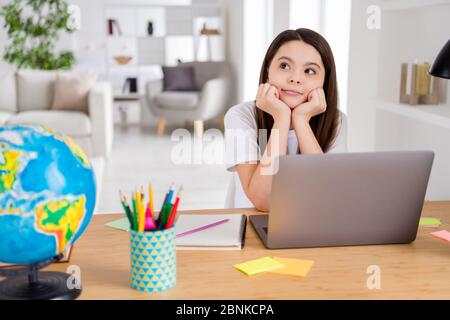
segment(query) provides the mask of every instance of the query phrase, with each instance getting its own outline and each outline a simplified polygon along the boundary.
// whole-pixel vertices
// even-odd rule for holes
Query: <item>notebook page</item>
[[[200,215],[180,214],[175,225],[175,235],[194,229],[225,219],[229,219],[228,222],[194,233],[176,239],[176,246],[238,246],[241,244],[242,214],[210,215],[204,214]]]

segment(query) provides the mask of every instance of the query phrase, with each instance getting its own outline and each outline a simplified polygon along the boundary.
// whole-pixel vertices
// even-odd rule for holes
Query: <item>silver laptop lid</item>
[[[314,155],[293,155],[279,157],[279,172],[273,177],[267,245],[270,248],[308,247],[392,243],[408,243],[415,239],[434,155],[433,151],[393,151],[387,152],[353,153]]]

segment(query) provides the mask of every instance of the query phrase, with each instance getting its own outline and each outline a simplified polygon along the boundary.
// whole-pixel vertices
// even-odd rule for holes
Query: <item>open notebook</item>
[[[227,222],[196,232],[176,238],[176,248],[179,250],[241,250],[244,244],[247,219],[245,214],[226,214],[222,215],[210,214],[180,214],[175,224],[175,234],[180,235],[199,228],[227,219],[230,219]]]

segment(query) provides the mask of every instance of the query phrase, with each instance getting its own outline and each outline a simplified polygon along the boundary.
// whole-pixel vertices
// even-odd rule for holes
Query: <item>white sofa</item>
[[[8,72],[0,73],[0,125],[13,124],[34,123],[44,125],[54,130],[71,137],[82,147],[89,156],[107,158],[111,153],[113,138],[113,116],[112,93],[111,84],[104,82],[97,82],[89,92],[89,108],[88,114],[76,111],[51,110],[54,92],[54,84],[57,72],[43,71],[21,70],[17,72]]]

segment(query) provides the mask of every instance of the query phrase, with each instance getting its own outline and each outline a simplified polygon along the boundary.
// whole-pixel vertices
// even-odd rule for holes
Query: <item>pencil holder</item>
[[[149,292],[156,292],[163,291],[172,287],[176,284],[176,260],[175,239],[174,228],[164,230],[141,232],[130,230],[131,258],[131,288],[142,291]]]

